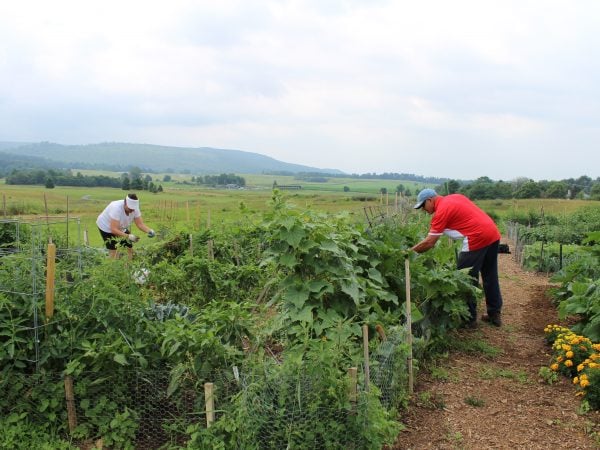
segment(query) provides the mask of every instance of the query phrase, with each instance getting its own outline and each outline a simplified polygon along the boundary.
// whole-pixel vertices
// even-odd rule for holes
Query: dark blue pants
[[[498,277],[498,254],[499,240],[479,250],[459,253],[457,264],[457,269],[470,268],[469,273],[473,279],[474,285],[479,285],[479,275],[481,274],[485,296],[488,316],[501,312],[502,304],[503,304]],[[477,307],[475,299],[468,299],[467,302],[472,321],[477,319]]]

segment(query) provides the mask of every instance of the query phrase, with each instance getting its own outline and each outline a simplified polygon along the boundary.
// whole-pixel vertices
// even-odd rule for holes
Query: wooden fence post
[[[194,257],[193,256],[193,235],[191,232],[189,235],[189,248],[190,256]]]
[[[45,307],[46,319],[48,320],[52,318],[54,311],[54,297],[55,275],[55,264],[56,246],[54,243],[50,242],[47,247],[47,256],[46,279],[46,302]]]
[[[207,245],[208,255],[209,260],[214,260],[214,243],[212,239],[211,239],[207,241]]]
[[[409,395],[413,395],[413,365],[412,342],[412,328],[411,305],[410,266],[409,259],[405,258],[405,278],[406,300],[406,316],[407,334],[408,354],[407,358],[408,374],[408,385]]]
[[[363,339],[364,362],[365,390],[367,392],[369,392],[370,377],[369,354],[369,340],[368,325],[362,325]]]
[[[353,408],[354,408],[357,401],[357,367],[349,367],[348,370],[348,374],[350,381],[348,392],[348,396]]]
[[[214,421],[214,398],[213,391],[214,387],[213,383],[208,382],[204,384],[205,392],[205,401],[206,419],[207,429],[211,426]]]
[[[71,376],[68,375],[64,377],[65,395],[67,409],[69,432],[73,433],[77,426],[77,417],[76,413],[74,392],[73,385],[73,380]]]

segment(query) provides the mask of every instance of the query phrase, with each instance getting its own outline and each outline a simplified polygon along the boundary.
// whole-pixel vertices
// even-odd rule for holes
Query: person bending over
[[[438,195],[433,189],[424,189],[418,194],[415,209],[422,209],[432,216],[430,227],[427,237],[410,249],[418,253],[425,252],[432,248],[443,233],[453,239],[463,239],[462,249],[459,254],[457,264],[458,269],[469,268],[469,273],[475,285],[479,285],[479,275],[481,274],[487,309],[487,314],[482,315],[482,320],[499,327],[501,326],[501,312],[503,303],[498,278],[498,251],[501,235],[494,221],[482,210],[466,197],[460,194],[452,194],[445,196]],[[474,329],[477,325],[477,306],[475,298],[469,298],[467,302],[470,318],[466,325]]]
[[[110,202],[106,208],[101,212],[97,219],[96,223],[111,258],[117,258],[117,245],[127,248],[129,260],[133,258],[133,243],[138,241],[139,237],[131,233],[130,229],[132,221],[136,224],[137,228],[146,233],[150,237],[154,237],[155,233],[153,229],[149,228],[143,221],[138,198],[135,193],[129,193],[125,199]]]

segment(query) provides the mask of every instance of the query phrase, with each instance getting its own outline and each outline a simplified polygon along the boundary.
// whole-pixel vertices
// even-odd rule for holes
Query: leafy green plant
[[[48,432],[28,421],[25,413],[18,414],[13,413],[5,417],[0,418],[0,430],[3,430],[0,434],[0,448],[19,450],[27,450],[35,448],[41,450],[74,450],[78,448],[68,441],[62,439],[54,433]]]

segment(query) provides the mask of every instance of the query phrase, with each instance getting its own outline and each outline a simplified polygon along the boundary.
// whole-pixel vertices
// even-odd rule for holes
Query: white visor
[[[127,207],[133,210],[139,210],[139,200],[135,200],[128,197],[126,199],[126,203]]]

